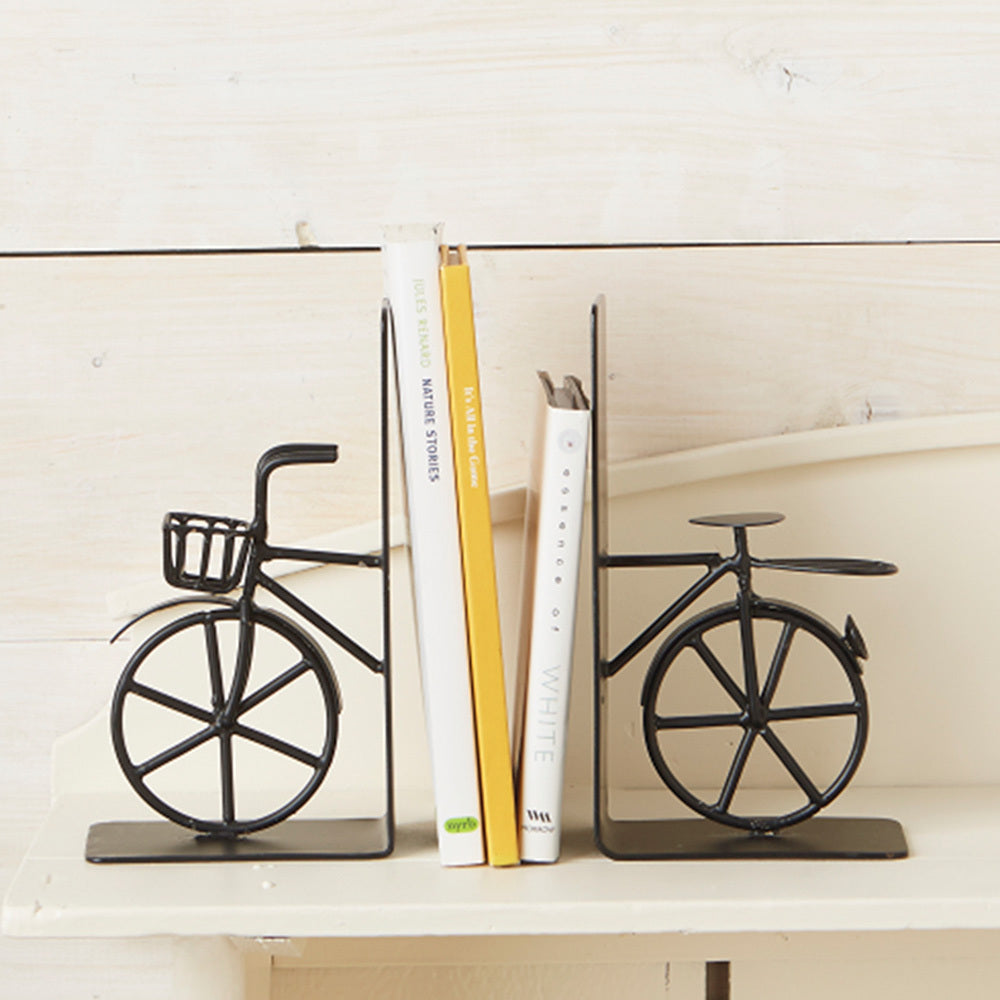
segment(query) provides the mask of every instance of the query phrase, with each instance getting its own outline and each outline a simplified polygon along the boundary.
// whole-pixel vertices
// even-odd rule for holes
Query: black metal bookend
[[[371,858],[390,854],[394,841],[390,679],[388,490],[388,356],[392,319],[387,302],[381,312],[380,552],[354,553],[273,547],[268,542],[268,487],[271,474],[283,466],[336,462],[339,448],[330,444],[285,444],[267,450],[257,464],[253,521],[184,513],[169,513],[163,523],[164,576],[174,586],[200,592],[201,596],[175,599],[141,614],[117,634],[151,613],[175,606],[183,610],[139,645],[122,672],[111,702],[111,733],[116,757],[132,789],[165,820],[105,822],[90,827],[85,856],[91,862],[151,862]],[[319,790],[336,754],[342,706],[339,688],[328,656],[301,622],[305,621],[380,680],[382,725],[370,727],[384,759],[384,810],[379,817],[290,818]],[[380,574],[381,653],[376,656],[264,570],[274,560],[348,566]],[[156,781],[178,763],[207,767],[214,793],[195,808]],[[203,675],[199,696],[171,689],[171,679],[155,672],[156,652],[169,644],[171,651],[196,660]],[[284,803],[246,804],[243,790],[253,784],[263,755],[270,758],[290,787]],[[295,720],[296,736],[268,730],[268,701],[292,692],[303,711]],[[158,710],[179,734],[154,749],[130,712]],[[284,610],[261,607],[254,599],[260,589]],[[271,659],[265,681],[258,665],[266,649]]]
[[[758,568],[812,573],[875,576],[897,572],[892,563],[855,559],[761,559],[749,553],[747,529],[778,523],[784,516],[776,513],[749,513],[694,518],[691,523],[732,530],[735,543],[731,556],[713,552],[622,555],[608,551],[606,420],[603,401],[606,382],[604,300],[599,297],[591,311],[592,391],[592,508],[594,617],[595,833],[600,850],[613,859],[719,859],[723,858],[878,859],[906,857],[907,847],[901,826],[894,819],[815,816],[844,790],[856,772],[866,744],[869,716],[860,663],[868,654],[856,623],[849,616],[842,634],[814,613],[784,601],[758,596],[751,588],[751,572]],[[695,615],[675,629],[650,658],[636,709],[652,771],[698,817],[614,818],[609,811],[608,716],[619,673],[717,582],[730,573],[736,577],[736,599]],[[608,604],[612,569],[667,566],[703,567],[705,571],[614,656],[608,651]],[[808,725],[834,718],[849,731],[842,764],[821,781],[777,731],[784,724]],[[809,646],[838,693],[802,704],[781,698],[781,684],[796,647]],[[790,787],[781,804],[761,815],[761,801],[739,796],[754,745],[766,746]],[[723,764],[714,787],[691,786],[675,742],[691,735],[715,741]],[[685,658],[713,699],[704,709],[675,705],[672,667]],[[766,652],[759,637],[765,631],[772,637]]]

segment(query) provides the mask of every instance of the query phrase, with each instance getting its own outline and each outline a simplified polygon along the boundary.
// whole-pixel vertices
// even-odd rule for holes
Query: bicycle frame
[[[760,691],[755,648],[752,632],[752,610],[753,596],[750,585],[751,566],[769,565],[766,560],[754,560],[749,553],[746,525],[732,524],[735,535],[735,551],[728,559],[717,553],[648,554],[644,555],[604,555],[598,557],[602,566],[609,568],[623,567],[678,566],[706,565],[706,573],[686,589],[645,629],[641,632],[616,656],[599,665],[604,678],[612,677],[682,614],[685,610],[724,576],[732,572],[738,578],[737,606],[739,619],[744,679],[750,718],[758,723],[762,718],[763,695]]]
[[[280,560],[310,563],[350,565],[380,568],[384,562],[381,555],[336,552],[288,547],[272,547],[263,542],[251,542],[246,583],[242,594],[236,603],[242,609],[252,607],[254,590],[260,586],[294,611],[371,670],[380,674],[383,662],[350,638],[310,605],[289,590],[261,568],[264,563]]]
[[[718,552],[697,553],[621,555],[605,555],[597,557],[601,568],[654,567],[674,566],[679,567],[705,565],[706,573],[685,590],[648,626],[624,647],[617,655],[600,663],[601,675],[606,678],[612,677],[637,655],[671,624],[692,604],[726,574],[740,571],[738,553],[726,559]]]

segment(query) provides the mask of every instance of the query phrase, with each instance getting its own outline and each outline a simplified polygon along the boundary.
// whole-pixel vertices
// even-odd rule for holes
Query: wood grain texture
[[[563,965],[527,965],[514,962],[501,966],[464,967],[451,965],[431,966],[291,970],[282,969],[273,973],[272,1000],[314,1000],[337,995],[376,995],[385,1000],[402,1000],[415,997],[435,997],[441,1000],[460,1000],[471,995],[490,1000],[520,996],[543,996],[552,1000],[598,1000],[620,990],[636,996],[661,996],[673,1000],[696,1000],[698,994],[692,990],[682,991],[679,985],[668,992],[665,961],[644,965],[613,965],[598,967],[589,964],[585,948],[581,942],[579,961]]]
[[[3,11],[8,54],[0,69],[6,136],[0,151],[0,249],[31,250],[375,245],[380,223],[415,218],[448,219],[458,239],[478,244],[956,239],[996,239],[1000,127],[991,99],[1000,75],[1000,14],[972,0],[941,6],[919,2],[805,4],[782,0],[640,3],[613,10],[601,3],[424,5],[419,15],[370,0],[223,3],[218,0],[181,9],[161,1],[14,0]]]
[[[376,253],[177,256],[7,260],[0,269],[0,364],[7,375],[0,405],[3,560],[0,578],[12,601],[0,627],[2,640],[104,638],[114,629],[104,603],[107,593],[159,576],[159,521],[169,508],[249,516],[253,465],[263,449],[282,440],[331,440],[341,444],[341,460],[328,470],[288,470],[275,480],[274,537],[296,542],[374,517],[378,311],[381,277]],[[614,460],[739,439],[875,419],[1000,408],[1000,343],[993,332],[1000,301],[1000,245],[977,247],[873,247],[497,252],[472,254],[490,481],[497,488],[524,481],[536,369],[588,374],[587,316],[593,295],[604,291],[609,301],[610,451]]]

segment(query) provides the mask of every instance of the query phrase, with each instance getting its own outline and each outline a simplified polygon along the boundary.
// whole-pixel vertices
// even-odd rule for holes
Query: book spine
[[[487,858],[491,866],[517,865],[519,855],[494,552],[470,274],[463,247],[452,254],[442,247],[441,287],[456,472],[456,483],[477,744]]]
[[[410,542],[410,552],[420,666],[435,799],[436,829],[442,865],[474,865],[485,861],[465,616],[454,470],[438,270],[440,235],[438,227],[406,227],[386,229],[382,250],[386,294],[392,306],[395,335],[394,347]]]
[[[583,515],[589,411],[549,406],[545,409],[542,456],[537,497],[530,634],[524,645],[528,648],[519,773],[518,817],[522,860],[530,862],[555,862],[559,857],[567,726]]]

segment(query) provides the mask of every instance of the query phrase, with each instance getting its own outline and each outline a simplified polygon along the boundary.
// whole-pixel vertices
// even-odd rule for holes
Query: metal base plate
[[[602,816],[598,836],[598,845],[605,854],[617,860],[736,860],[759,859],[836,860],[888,860],[908,857],[908,849],[903,829],[897,821],[881,818],[817,817],[768,835],[751,834],[702,818],[684,818],[665,820],[614,820]]]
[[[202,835],[166,821],[106,822],[95,824],[89,828],[85,853],[86,861],[98,863],[144,863],[358,859],[383,857],[392,852],[391,824],[386,816],[372,819],[293,819],[258,833],[232,838]]]

